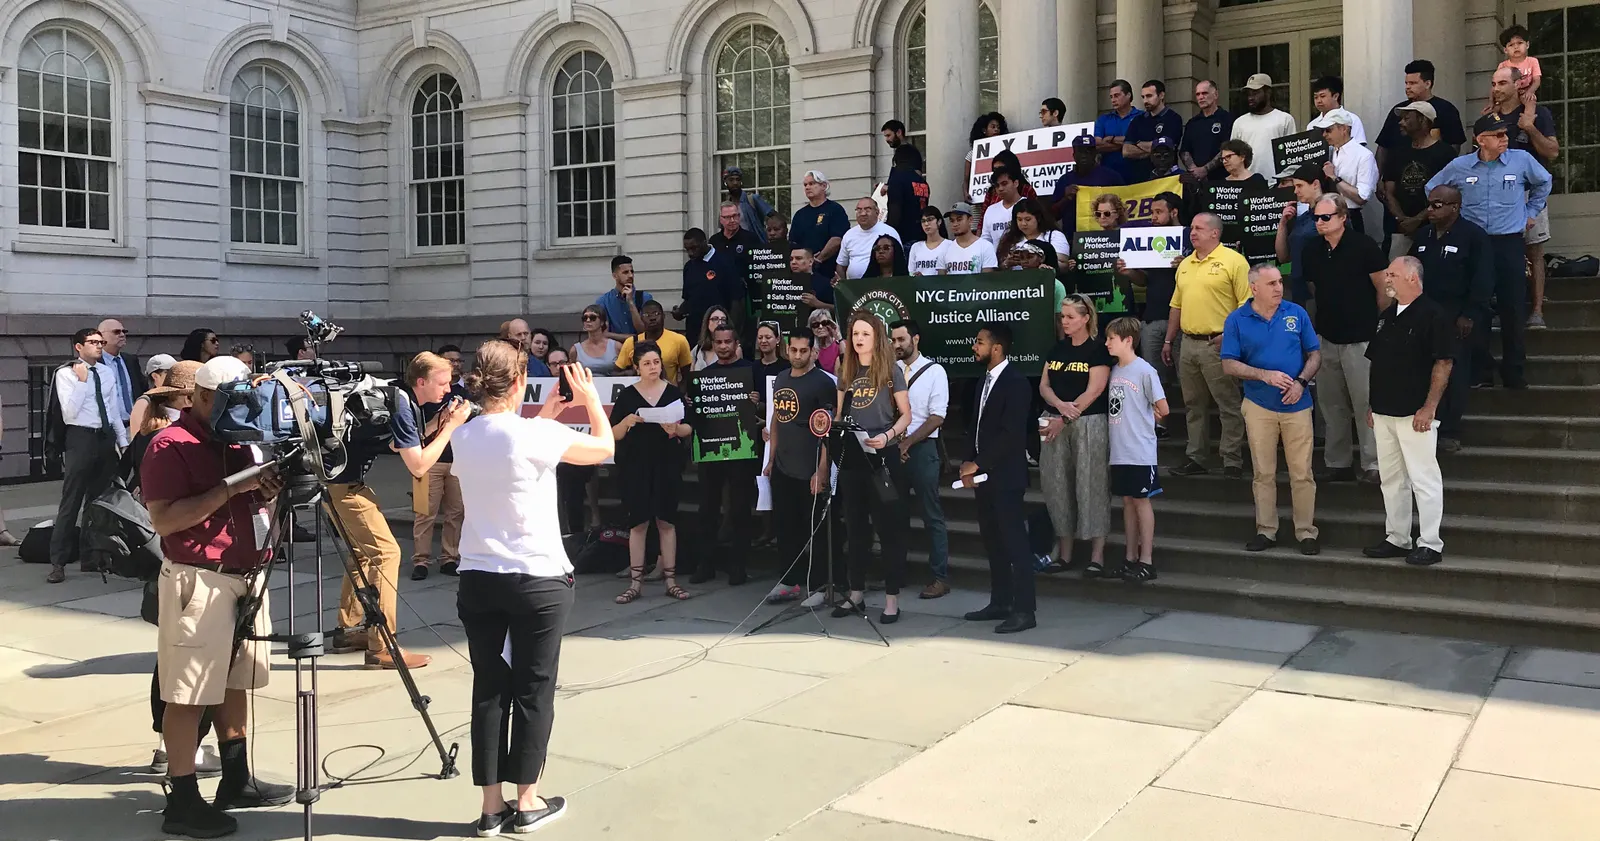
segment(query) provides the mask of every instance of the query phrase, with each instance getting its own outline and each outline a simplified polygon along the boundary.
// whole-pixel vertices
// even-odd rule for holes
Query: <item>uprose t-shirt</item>
[[[997,201],[984,212],[981,236],[992,245],[997,246],[1007,231],[1011,222],[1015,203],[1007,207],[1003,201]]]
[[[942,239],[939,245],[930,249],[925,241],[914,242],[909,250],[908,265],[911,274],[919,276],[936,275],[946,267],[946,256],[952,240]]]
[[[986,269],[999,267],[994,245],[987,240],[980,238],[964,248],[953,240],[949,241],[945,256],[945,266],[948,274],[977,273]]]
[[[465,514],[461,533],[459,570],[551,577],[570,574],[573,570],[562,541],[558,518],[556,468],[569,446],[585,436],[573,429],[548,418],[524,418],[513,412],[482,415],[458,428],[451,437],[456,460],[450,469],[459,481]]]

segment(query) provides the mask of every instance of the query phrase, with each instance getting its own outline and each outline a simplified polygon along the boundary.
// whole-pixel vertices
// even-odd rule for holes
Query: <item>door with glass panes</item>
[[[1218,41],[1214,65],[1219,71],[1218,82],[1225,88],[1224,107],[1236,115],[1249,112],[1243,87],[1250,74],[1265,73],[1272,77],[1275,107],[1290,113],[1303,126],[1315,112],[1309,85],[1316,79],[1326,75],[1342,75],[1341,29],[1333,27],[1290,33],[1280,33],[1243,39]]]

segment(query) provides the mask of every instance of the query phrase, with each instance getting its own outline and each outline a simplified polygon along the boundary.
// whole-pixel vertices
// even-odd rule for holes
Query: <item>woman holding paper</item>
[[[834,618],[865,612],[865,577],[872,543],[868,515],[878,532],[885,569],[885,605],[879,621],[887,625],[899,619],[898,593],[905,579],[909,514],[906,484],[900,469],[898,446],[912,420],[905,376],[895,364],[883,321],[869,312],[859,310],[851,313],[848,323],[849,346],[840,358],[837,417],[853,421],[860,431],[845,436],[838,485],[847,526],[849,597],[834,608]]]
[[[614,455],[615,445],[610,424],[589,373],[578,365],[562,368],[576,405],[584,407],[591,430],[584,434],[547,417],[525,418],[519,415],[527,380],[528,352],[512,342],[491,339],[480,347],[465,386],[483,408],[482,415],[452,433],[453,473],[459,478],[465,511],[462,533],[458,614],[467,637],[473,674],[471,729],[471,771],[483,797],[477,835],[530,832],[561,817],[567,805],[562,797],[541,797],[538,790],[552,730],[556,680],[564,622],[574,603],[573,569],[563,545],[557,519],[555,467],[560,463],[597,465]],[[504,799],[504,783],[516,784],[515,801]]]
[[[650,523],[656,523],[660,544],[660,565],[668,597],[682,601],[691,597],[676,581],[676,531],[674,523],[682,476],[684,448],[682,441],[693,433],[689,425],[683,422],[683,395],[676,386],[663,380],[662,352],[654,342],[639,342],[634,353],[640,381],[621,392],[614,401],[611,418],[612,432],[617,443],[617,461],[624,514],[629,528],[630,586],[615,598],[616,604],[630,604],[642,595],[644,577],[646,540]]]

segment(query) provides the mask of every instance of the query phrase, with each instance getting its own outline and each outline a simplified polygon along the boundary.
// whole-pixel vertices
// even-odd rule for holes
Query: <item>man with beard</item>
[[[1429,102],[1410,102],[1397,109],[1401,127],[1410,143],[1390,149],[1386,155],[1383,173],[1383,186],[1387,207],[1396,220],[1396,231],[1392,239],[1390,253],[1391,258],[1409,254],[1414,238],[1429,218],[1429,201],[1426,188],[1427,182],[1456,157],[1456,150],[1436,137],[1433,128],[1438,113]]]
[[[723,172],[723,182],[726,192],[726,201],[738,209],[739,227],[748,232],[765,245],[765,218],[774,211],[772,206],[756,193],[743,189],[741,167],[729,166]]]
[[[1272,148],[1272,140],[1295,133],[1298,125],[1292,116],[1276,108],[1273,103],[1273,80],[1266,73],[1257,73],[1248,77],[1244,86],[1250,113],[1237,116],[1233,124],[1231,138],[1247,142],[1252,148],[1251,170],[1267,179],[1274,178]]]
[[[1180,141],[1184,124],[1181,116],[1167,107],[1165,102],[1166,88],[1161,80],[1153,79],[1146,82],[1140,91],[1143,109],[1130,123],[1122,150],[1131,182],[1149,180],[1152,176],[1153,166],[1150,160],[1154,143],[1165,138],[1172,147]]]
[[[813,415],[820,411],[831,415],[837,397],[834,378],[815,366],[815,336],[802,325],[788,333],[786,348],[790,369],[777,375],[774,383],[773,416],[768,421],[769,458],[762,471],[771,480],[774,528],[780,564],[786,565],[784,575],[766,598],[773,603],[799,599],[829,581],[827,562],[806,555],[808,544],[821,548],[826,540],[811,541],[821,524],[830,491],[830,467],[825,439],[817,435],[811,425]],[[843,583],[842,554],[835,554],[833,582]]]

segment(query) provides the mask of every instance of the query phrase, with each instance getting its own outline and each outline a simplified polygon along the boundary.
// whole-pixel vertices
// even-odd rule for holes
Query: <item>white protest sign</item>
[[[1173,258],[1183,254],[1187,231],[1181,226],[1121,228],[1122,245],[1120,256],[1127,268],[1171,268]]]
[[[1080,135],[1093,135],[1094,125],[1091,121],[1060,126],[1039,128],[992,137],[981,138],[972,144],[972,174],[969,184],[969,200],[975,203],[983,201],[989,187],[993,158],[1002,151],[1009,150],[1017,155],[1029,183],[1040,196],[1051,196],[1059,178],[1073,169],[1072,141]]]

